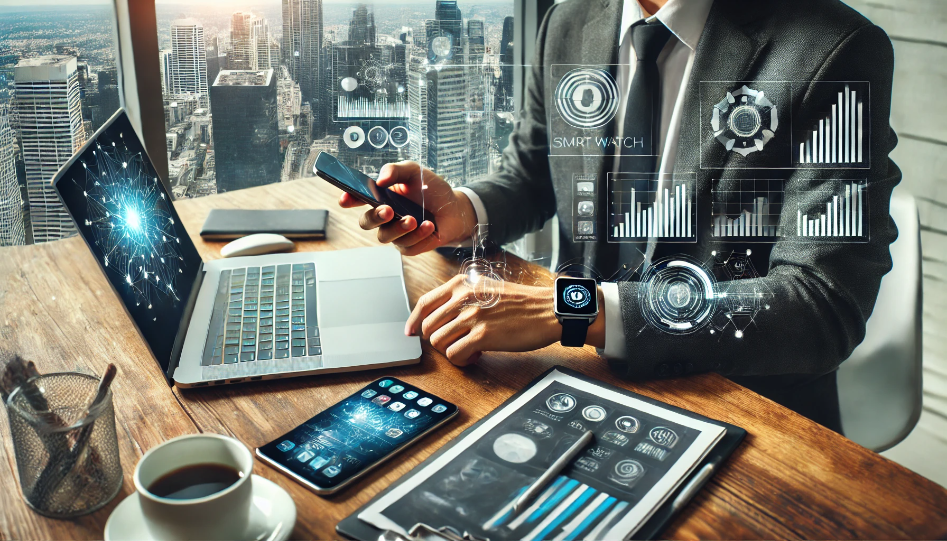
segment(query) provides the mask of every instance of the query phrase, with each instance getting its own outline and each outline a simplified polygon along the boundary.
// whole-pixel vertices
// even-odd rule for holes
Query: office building
[[[9,120],[9,109],[3,105],[0,109],[0,246],[24,245],[26,241],[23,203],[16,173],[15,159],[16,145],[14,133]]]
[[[255,53],[251,37],[251,26],[258,19],[250,13],[246,12],[236,12],[231,16],[230,39],[230,49],[228,59],[228,68],[232,70],[245,70],[256,69]]]
[[[211,88],[211,100],[214,105],[212,124],[215,154],[217,191],[222,192],[279,182],[281,170],[276,79],[272,70],[255,71],[249,70],[222,70]]]
[[[461,64],[465,63],[463,57],[464,44],[463,19],[456,0],[437,0],[435,11],[435,19],[426,21],[425,25],[426,43],[429,53],[429,61],[439,63],[449,62]],[[449,40],[450,46],[449,53],[445,54],[436,44],[435,38],[445,38]]]
[[[194,19],[189,18],[174,20],[171,26],[172,55],[171,60],[171,86],[172,94],[197,94],[200,98],[202,107],[208,107],[208,90],[207,67],[203,25]]]
[[[467,24],[467,62],[471,65],[479,66],[483,63],[485,48],[484,24],[483,20],[469,20]]]
[[[310,103],[313,115],[313,137],[319,138],[324,136],[326,128],[327,96],[325,79],[327,64],[327,55],[323,45],[323,15],[322,0],[283,0],[283,34],[282,55],[290,73],[291,78],[299,83],[303,100]]]
[[[220,50],[219,37],[215,35],[207,40],[205,46],[205,54],[207,70],[207,81],[210,86],[216,79],[217,75],[222,67],[221,68],[220,57],[221,52]],[[226,66],[226,57],[224,63]]]
[[[162,94],[167,95],[171,90],[171,68],[172,50],[161,50],[159,53],[159,67],[161,82]]]
[[[267,20],[262,17],[257,17],[251,20],[250,31],[250,38],[252,50],[251,69],[263,70],[266,69],[273,69],[275,70],[279,68],[279,47],[271,37]]]
[[[418,162],[423,166],[427,166],[428,143],[427,130],[427,71],[429,67],[426,57],[428,52],[420,47],[411,47],[408,61],[407,78],[408,107],[410,112],[408,120],[409,142],[408,149],[410,159]]]
[[[373,46],[376,41],[376,27],[374,21],[374,13],[369,11],[365,4],[358,4],[353,11],[353,15],[349,25],[348,42],[353,45],[368,45]]]
[[[464,184],[469,153],[469,128],[466,121],[467,102],[470,90],[464,52],[464,28],[462,14],[455,0],[438,0],[435,9],[435,19],[426,21],[425,28],[428,63],[440,66],[425,72],[426,101],[427,149],[427,165],[453,185]],[[447,53],[435,40],[443,42],[445,37],[451,45]]]
[[[15,94],[14,104],[19,121],[19,134],[22,147],[34,242],[39,243],[55,240],[73,235],[76,231],[71,218],[64,210],[50,182],[59,169],[84,143],[76,57],[52,55],[23,59],[15,68],[14,80]]]
[[[447,65],[435,70],[431,70],[426,73],[427,103],[427,137],[428,141],[427,166],[455,186],[463,184],[465,179],[465,163],[467,155],[467,139],[468,133],[465,110],[466,88],[465,66],[460,65]]]
[[[514,34],[513,17],[505,17],[503,26],[499,53],[500,53],[501,76],[495,104],[498,111],[513,111],[514,91],[514,76],[513,72],[514,56]]]

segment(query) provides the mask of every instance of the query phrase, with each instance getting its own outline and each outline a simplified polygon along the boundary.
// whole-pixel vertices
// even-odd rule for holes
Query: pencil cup
[[[26,503],[41,515],[58,518],[70,518],[90,513],[106,505],[122,487],[123,473],[120,464],[111,391],[96,407],[88,409],[100,381],[97,377],[76,373],[57,373],[33,377],[10,394],[6,403],[21,489]]]

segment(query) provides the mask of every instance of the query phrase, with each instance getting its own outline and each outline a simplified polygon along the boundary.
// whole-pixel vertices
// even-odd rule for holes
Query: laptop
[[[202,261],[124,110],[118,110],[60,170],[52,181],[59,197],[170,383],[182,387],[198,387],[322,373],[360,370],[418,363],[421,351],[419,338],[403,335],[409,311],[400,253],[388,246],[323,252],[280,254]]]

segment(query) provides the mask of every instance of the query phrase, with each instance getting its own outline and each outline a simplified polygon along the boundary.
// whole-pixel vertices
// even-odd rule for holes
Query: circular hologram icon
[[[357,126],[350,126],[343,132],[343,142],[350,148],[357,148],[363,145],[365,141],[365,134],[361,127]]]
[[[546,402],[547,407],[551,410],[558,413],[565,413],[571,411],[576,405],[576,399],[571,395],[564,393],[557,393],[548,398]]]
[[[701,328],[709,322],[714,312],[716,284],[712,274],[700,264],[686,257],[681,256],[661,260],[651,265],[643,275],[639,295],[639,301],[643,316],[648,323],[662,331],[673,334],[685,334],[693,332]]]
[[[403,126],[394,126],[389,133],[389,140],[392,145],[397,148],[401,148],[407,144],[409,140],[409,136],[407,128]]]
[[[527,462],[537,454],[537,448],[535,443],[529,438],[520,434],[514,433],[507,433],[497,438],[494,442],[493,449],[498,458],[511,463],[518,464]]]
[[[616,81],[607,70],[591,68],[577,68],[566,73],[559,82],[555,91],[555,101],[557,110],[565,122],[574,127],[582,129],[592,129],[602,127],[612,120],[617,112],[619,104],[619,93]]]
[[[388,133],[382,126],[374,126],[368,131],[367,138],[369,143],[374,147],[379,149],[383,147],[387,144],[389,137]]]
[[[429,61],[433,62],[437,62],[450,59],[453,54],[453,46],[454,42],[453,35],[450,34],[446,34],[433,38],[430,42],[428,54]]]
[[[582,414],[585,419],[589,421],[595,422],[599,422],[603,420],[606,416],[605,409],[597,405],[587,406],[587,407],[583,409]]]
[[[762,91],[758,91],[744,85],[733,92],[728,92],[724,98],[712,108],[711,126],[714,132],[714,137],[729,151],[733,151],[745,156],[763,149],[769,140],[773,138],[778,126],[777,106],[768,99]]]
[[[340,81],[340,85],[343,90],[347,92],[354,91],[358,86],[358,81],[353,77],[345,77]]]

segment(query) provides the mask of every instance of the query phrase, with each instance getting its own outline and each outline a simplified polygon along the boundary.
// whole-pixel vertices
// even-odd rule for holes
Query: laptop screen
[[[120,111],[107,122],[57,176],[55,187],[98,263],[125,305],[163,370],[167,372],[176,335],[201,262],[201,258],[178,217],[170,196],[159,179],[137,135],[124,112]]]

